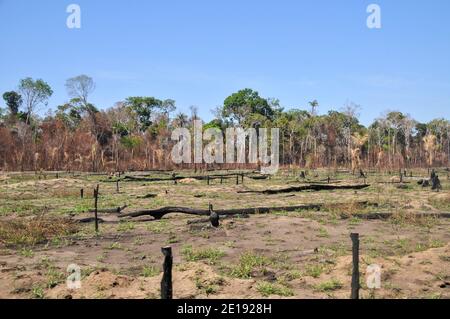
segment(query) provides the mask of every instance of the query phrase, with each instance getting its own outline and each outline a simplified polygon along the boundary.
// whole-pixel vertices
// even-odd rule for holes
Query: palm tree
[[[180,112],[175,117],[173,121],[173,125],[176,127],[180,127],[182,128],[187,126],[189,122],[189,119],[187,114]]]

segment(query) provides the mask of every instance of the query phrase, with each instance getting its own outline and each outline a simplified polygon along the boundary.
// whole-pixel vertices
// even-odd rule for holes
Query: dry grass
[[[48,241],[52,239],[71,234],[76,232],[78,228],[76,224],[68,219],[58,218],[52,218],[39,216],[31,219],[24,219],[26,218],[12,220],[0,221],[0,243],[7,246],[31,246]]]

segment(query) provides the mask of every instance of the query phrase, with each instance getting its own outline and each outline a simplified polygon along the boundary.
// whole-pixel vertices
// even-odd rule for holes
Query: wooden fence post
[[[351,299],[359,299],[360,280],[359,265],[359,234],[353,232],[350,236],[352,241],[352,245],[353,267],[352,274],[351,293]]]
[[[99,189],[99,185],[97,185],[97,186],[94,190],[94,205],[95,229],[96,233],[97,233],[99,229],[98,220],[98,201]]]
[[[237,174],[236,177],[236,185],[239,185],[239,174]]]
[[[207,185],[210,185],[210,177],[208,174],[207,179]]]
[[[119,181],[118,179],[116,182],[116,192],[119,193],[120,192]]]
[[[82,200],[84,197],[84,190],[82,187],[80,190],[80,196]]]
[[[172,266],[173,262],[172,249],[171,247],[163,247],[162,252],[164,256],[163,271],[163,275],[161,283],[161,299],[173,299],[172,278]]]

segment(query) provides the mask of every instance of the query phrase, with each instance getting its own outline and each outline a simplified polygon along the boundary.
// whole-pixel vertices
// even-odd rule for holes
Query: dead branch
[[[269,195],[287,193],[298,192],[310,190],[314,191],[333,190],[358,190],[367,188],[371,185],[366,184],[358,185],[344,185],[336,186],[338,185],[318,184],[312,184],[305,186],[292,187],[281,189],[270,189],[259,191],[254,190],[248,191],[237,191],[242,194],[248,193],[261,194]]]
[[[236,209],[214,210],[219,216],[236,215],[265,214],[276,211],[282,211],[291,212],[303,210],[314,210],[319,211],[325,207],[333,207],[348,206],[349,203],[340,203],[336,204],[315,204],[281,207],[264,207],[248,208]],[[210,211],[206,209],[205,210],[182,207],[163,207],[163,208],[151,210],[142,210],[119,215],[120,218],[127,217],[151,216],[156,219],[160,219],[168,214],[174,213],[178,213],[201,216],[210,216]],[[371,205],[377,206],[377,204],[372,204],[365,201],[364,202],[352,203],[351,204],[363,207]]]
[[[113,214],[115,213],[119,214],[129,206],[125,205],[124,206],[115,208],[105,209],[100,209],[96,211],[99,213]],[[92,209],[88,211],[91,213],[92,213],[96,210]]]

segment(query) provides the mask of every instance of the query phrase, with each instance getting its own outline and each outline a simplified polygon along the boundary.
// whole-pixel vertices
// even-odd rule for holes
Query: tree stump
[[[432,190],[438,191],[439,192],[442,188],[440,180],[438,175],[435,174],[434,178],[431,180],[432,184]]]
[[[351,234],[352,246],[353,268],[352,272],[351,293],[351,299],[359,299],[360,280],[359,265],[359,234],[353,233]]]
[[[163,247],[162,252],[164,256],[163,271],[163,275],[161,283],[161,299],[173,299],[172,278],[172,267],[173,263],[172,248],[170,247]]]
[[[218,214],[217,213],[213,211],[213,205],[211,204],[209,204],[210,220],[211,224],[214,228],[218,228],[220,225],[220,218]]]

